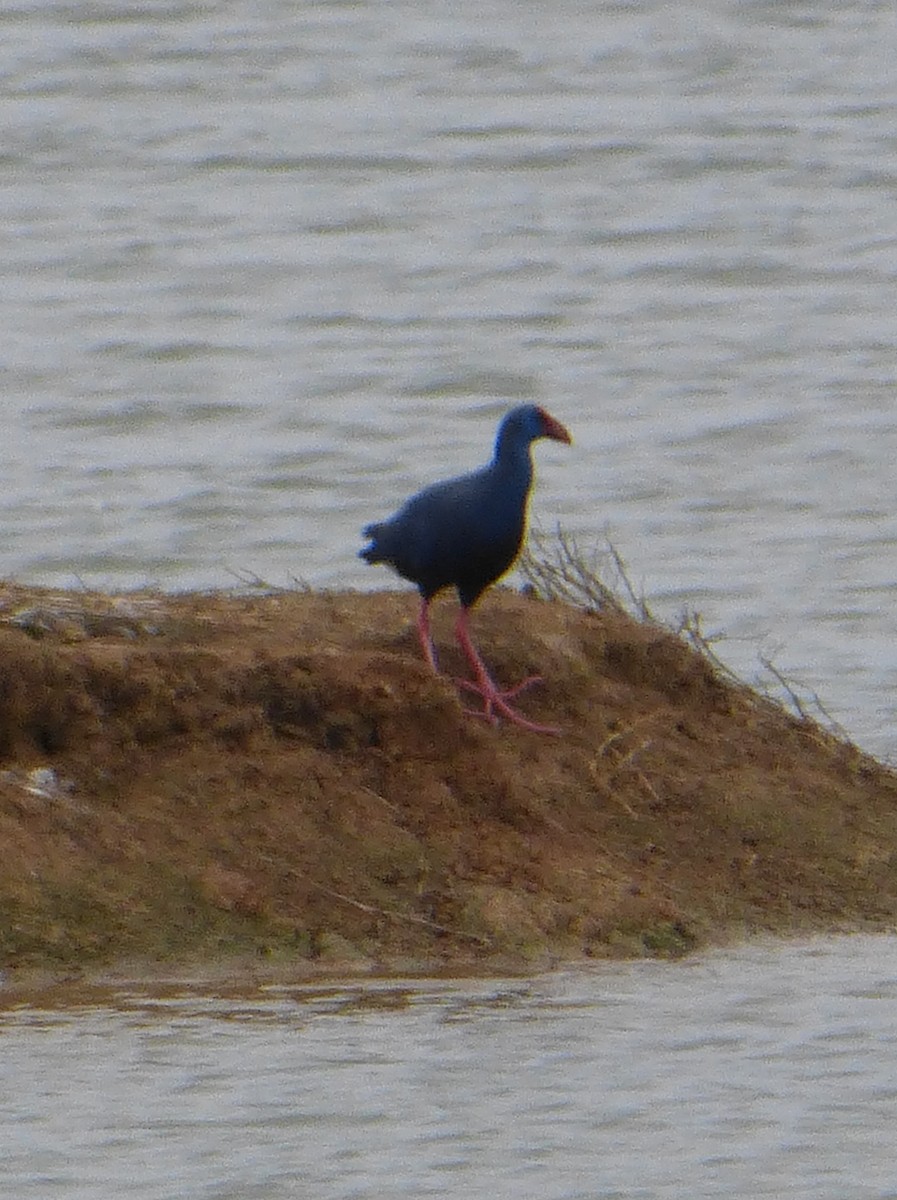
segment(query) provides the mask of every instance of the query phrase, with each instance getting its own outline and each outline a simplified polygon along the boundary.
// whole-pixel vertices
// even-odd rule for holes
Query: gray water
[[[542,445],[534,518],[549,532],[560,522],[589,548],[609,535],[662,615],[697,607],[709,631],[725,631],[724,658],[751,679],[761,653],[822,699],[855,739],[886,758],[893,753],[897,650],[893,613],[897,526],[893,500],[897,179],[897,11],[891,3],[853,2],[516,3],[511,0],[232,4],[23,1],[0,11],[0,374],[3,408],[0,574],[60,586],[226,586],[253,576],[277,585],[386,587],[389,574],[356,561],[360,524],[388,513],[413,488],[486,459],[498,417],[512,402],[539,400],[572,428],[576,446]]]
[[[534,517],[547,531],[559,521],[588,547],[610,537],[661,614],[697,607],[709,630],[725,630],[724,658],[750,677],[761,652],[820,697],[862,746],[894,756],[895,374],[897,235],[897,9],[871,0],[546,3],[501,0],[239,3],[21,0],[0,10],[0,520],[0,575],[57,586],[228,586],[254,576],[276,585],[385,587],[388,577],[357,562],[358,530],[425,482],[485,460],[500,413],[519,401],[541,401],[573,430],[575,446],[541,445]],[[11,1011],[0,1022],[0,1193],[20,1200],[206,1197],[706,1197],[897,1197],[893,1155],[897,942],[854,938],[806,947],[756,948],[681,965],[617,966],[526,983],[404,984],[314,994],[293,988],[237,1000],[133,991],[62,1011]]]
[[[276,987],[228,1000],[182,989],[158,995],[124,988],[106,1001],[57,1011],[33,1008],[0,1014],[4,1084],[0,1112],[4,1162],[0,1195],[17,1200],[103,1200],[126,1194],[140,1200],[287,1198],[373,1200],[428,1196],[506,1200],[697,1200],[704,1197],[864,1200],[897,1196],[893,1135],[897,1106],[897,939],[857,937],[799,946],[759,946],[679,964],[616,964],[528,981],[420,982],[398,980],[342,988]]]

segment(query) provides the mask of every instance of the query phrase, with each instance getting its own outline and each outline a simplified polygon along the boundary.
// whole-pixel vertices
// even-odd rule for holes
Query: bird
[[[440,672],[428,614],[433,597],[450,586],[456,589],[460,606],[454,634],[473,672],[475,680],[458,680],[461,687],[480,696],[484,710],[473,713],[495,724],[502,718],[533,732],[560,733],[557,729],[529,721],[508,702],[541,677],[533,675],[509,690],[500,690],[475,646],[469,630],[469,612],[484,592],[511,568],[520,553],[526,528],[528,503],[533,481],[532,443],[542,437],[571,445],[572,437],[564,425],[537,404],[526,404],[511,409],[499,423],[492,460],[477,471],[432,484],[412,496],[387,520],[366,525],[362,533],[369,542],[358,554],[370,564],[384,563],[416,586],[422,598],[416,624],[424,659],[435,674]]]

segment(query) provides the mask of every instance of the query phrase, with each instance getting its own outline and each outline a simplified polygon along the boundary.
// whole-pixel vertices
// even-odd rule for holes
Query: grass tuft
[[[821,725],[825,731],[840,740],[847,740],[847,733],[832,716],[818,695],[784,673],[769,657],[757,653],[761,672],[755,680],[747,682],[718,655],[716,646],[726,640],[724,632],[707,633],[702,614],[694,609],[684,609],[675,621],[666,621],[656,616],[643,591],[634,584],[627,562],[610,540],[585,551],[573,535],[559,526],[552,537],[536,529],[519,563],[527,591],[545,600],[558,601],[592,612],[611,612],[663,627],[684,640],[706,659],[720,677],[739,688],[750,689],[759,703],[767,702],[796,716],[804,723]]]

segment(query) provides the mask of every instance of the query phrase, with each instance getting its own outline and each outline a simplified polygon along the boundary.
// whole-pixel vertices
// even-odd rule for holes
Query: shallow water
[[[892,602],[897,535],[891,474],[897,446],[893,298],[897,253],[894,120],[897,11],[879,3],[549,3],[317,3],[21,3],[0,14],[6,65],[0,79],[0,329],[4,415],[1,573],[50,584],[228,586],[239,576],[331,586],[385,586],[388,575],[357,562],[358,529],[426,481],[485,459],[499,413],[518,401],[542,400],[575,432],[575,447],[542,446],[535,516],[549,530],[558,521],[590,545],[608,533],[662,613],[698,607],[708,629],[726,631],[725,658],[750,675],[761,651],[821,697],[858,740],[884,757],[892,754],[895,671]]]
[[[141,1199],[302,1197],[376,1199],[400,1196],[664,1199],[709,1197],[862,1200],[897,1196],[892,1133],[897,1103],[897,1040],[893,1017],[897,991],[897,938],[852,937],[795,945],[755,946],[680,963],[613,964],[525,981],[382,981],[341,987],[277,986],[223,999],[198,990],[125,988],[61,1009],[28,1007],[0,1013],[5,1085],[0,1103],[4,1158],[0,1195],[21,1200],[102,1200],[125,1192]]]

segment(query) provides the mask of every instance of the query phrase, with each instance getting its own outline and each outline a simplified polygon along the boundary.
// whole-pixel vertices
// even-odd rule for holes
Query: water
[[[895,750],[893,594],[897,541],[892,479],[897,440],[894,340],[897,13],[889,3],[851,2],[515,3],[511,0],[295,3],[52,3],[24,0],[0,13],[5,60],[0,80],[0,365],[4,410],[1,573],[58,586],[229,586],[241,575],[324,586],[385,586],[388,576],[355,560],[360,528],[423,483],[485,460],[499,414],[516,401],[542,401],[574,430],[575,447],[542,446],[535,516],[550,531],[558,520],[589,547],[609,534],[662,614],[697,607],[708,629],[726,632],[725,658],[750,677],[762,652],[821,698],[858,741],[886,758]]]
[[[274,986],[242,997],[218,998],[183,989],[153,993],[131,988],[63,1010],[31,1008],[0,1013],[5,1085],[0,1103],[4,1158],[0,1195],[18,1200],[102,1200],[125,1191],[139,1200],[307,1197],[322,1200],[390,1200],[397,1196],[652,1200],[781,1197],[803,1200],[869,1200],[897,1196],[892,1137],[896,1108],[897,939],[856,937],[798,946],[758,946],[679,964],[615,964],[528,981],[432,982],[395,981],[338,988]]]
[[[542,401],[575,432],[575,447],[540,446],[535,516],[549,530],[558,520],[588,546],[608,533],[662,613],[698,607],[708,628],[726,630],[723,656],[750,676],[759,650],[820,695],[853,737],[880,756],[894,756],[895,372],[897,10],[876,1],[527,3],[499,0],[239,3],[20,0],[0,11],[0,379],[3,409],[0,574],[60,586],[231,586],[236,574],[338,587],[386,584],[354,558],[360,528],[424,482],[484,460],[498,417],[512,402]],[[798,1197],[852,1200],[897,1196],[893,1158],[895,941],[854,939],[804,947],[752,949],[677,966],[638,964],[520,984],[393,984],[359,992],[273,991],[239,1001],[135,992],[74,1010],[9,1012],[3,1019],[3,1194],[12,1197],[422,1197]]]

